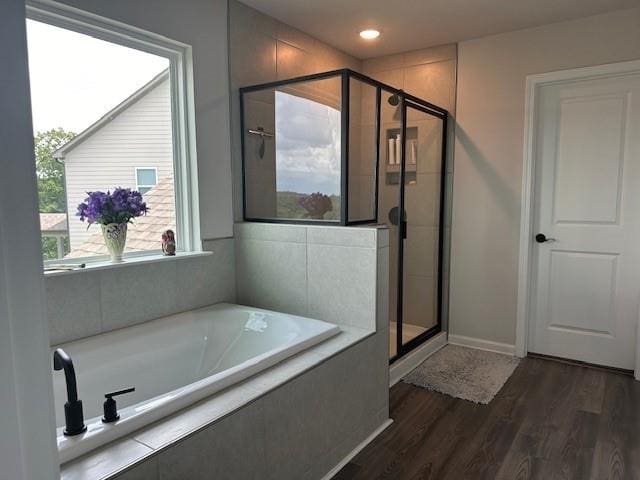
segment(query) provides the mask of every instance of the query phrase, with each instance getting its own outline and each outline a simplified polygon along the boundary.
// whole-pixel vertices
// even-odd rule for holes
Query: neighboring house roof
[[[67,153],[80,144],[104,126],[113,120],[117,116],[152,90],[168,78],[169,73],[168,69],[160,73],[149,82],[135,92],[114,108],[108,112],[97,121],[52,153],[54,158],[63,159]]]
[[[149,209],[147,215],[136,218],[128,227],[125,253],[130,252],[153,250],[161,250],[161,234],[168,229],[175,230],[175,204],[173,178],[169,177],[160,178],[157,185],[142,196]],[[73,249],[65,258],[76,258],[97,255],[109,255],[100,229],[78,247]],[[73,221],[80,221],[77,217]]]
[[[68,230],[67,217],[67,213],[40,213],[40,228],[42,234],[66,234]]]

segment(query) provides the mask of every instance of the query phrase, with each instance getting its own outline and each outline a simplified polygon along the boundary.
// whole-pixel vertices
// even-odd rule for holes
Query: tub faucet
[[[77,385],[74,366],[71,358],[63,349],[59,348],[54,351],[53,358],[53,366],[55,371],[64,370],[67,393],[67,401],[64,406],[66,427],[63,432],[65,436],[71,436],[80,434],[86,431],[86,427],[84,423],[82,401],[78,399],[77,390]]]

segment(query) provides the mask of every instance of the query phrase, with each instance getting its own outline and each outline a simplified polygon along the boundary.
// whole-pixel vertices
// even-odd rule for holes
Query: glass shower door
[[[399,249],[399,230],[400,226],[399,215],[400,183],[400,147],[402,140],[402,107],[398,93],[382,89],[380,103],[379,167],[380,171],[379,180],[379,195],[378,222],[389,229],[389,358],[395,358],[398,354],[398,348],[397,335],[399,322],[398,311],[398,276],[400,257],[398,253]]]
[[[405,214],[398,233],[399,248],[397,316],[399,320],[397,327],[397,352],[402,355],[440,330],[442,281],[441,260],[442,238],[441,234],[444,168],[444,133],[446,128],[444,116],[406,100],[402,111],[404,146],[401,160],[400,209]]]

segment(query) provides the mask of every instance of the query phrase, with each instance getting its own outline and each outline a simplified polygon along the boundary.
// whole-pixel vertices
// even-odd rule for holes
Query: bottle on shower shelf
[[[395,154],[396,148],[396,142],[394,138],[389,138],[388,141],[388,164],[391,165],[395,165],[396,163],[396,158]]]
[[[410,141],[410,154],[409,158],[411,166],[412,165],[416,165],[417,163],[417,140],[414,139]]]

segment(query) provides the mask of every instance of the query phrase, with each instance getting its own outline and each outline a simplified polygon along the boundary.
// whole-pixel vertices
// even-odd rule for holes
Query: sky
[[[96,121],[169,66],[168,59],[32,20],[27,20],[27,31],[32,109],[34,133],[60,127],[78,134]]]
[[[340,194],[341,116],[338,110],[317,102],[282,92],[276,91],[275,99],[276,125],[276,163],[277,171],[276,182],[278,191],[292,191],[306,194],[320,192],[329,195]]]

